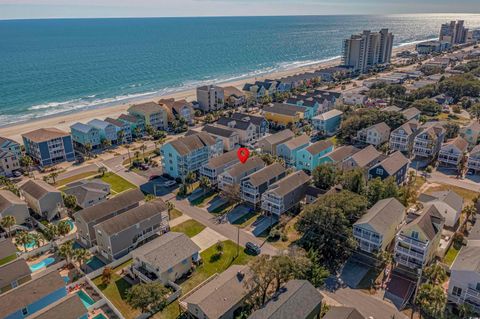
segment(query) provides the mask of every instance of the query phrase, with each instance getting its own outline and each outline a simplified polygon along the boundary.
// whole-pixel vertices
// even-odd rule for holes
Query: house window
[[[462,288],[461,288],[454,286],[452,290],[452,295],[457,296],[457,297],[461,296],[462,292]]]
[[[26,307],[22,309],[22,313],[24,316],[28,315],[28,310]]]
[[[173,268],[169,268],[168,271],[168,273],[172,273],[173,272]]]
[[[417,239],[419,238],[419,233],[415,231],[412,231],[412,235],[411,233],[412,238]]]
[[[377,168],[376,170],[376,174],[379,175],[383,175],[383,171],[384,172],[382,168]]]

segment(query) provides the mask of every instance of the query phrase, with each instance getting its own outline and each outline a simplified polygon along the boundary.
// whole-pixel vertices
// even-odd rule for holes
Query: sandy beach
[[[133,102],[87,110],[65,113],[14,124],[0,127],[0,136],[12,139],[19,142],[22,141],[21,135],[25,133],[40,128],[53,127],[70,132],[69,126],[77,122],[86,122],[95,118],[102,119],[109,117],[116,117],[125,112],[131,105],[154,100],[160,99],[160,97],[154,99],[150,98],[142,100],[137,100]],[[266,74],[258,77],[248,78],[230,82],[220,83],[219,86],[234,86],[241,89],[245,83],[252,82],[258,80],[279,78],[302,73],[314,71],[320,68],[325,68],[341,64],[339,58],[323,62],[302,67]],[[169,98],[193,100],[196,98],[196,89],[190,89],[162,96],[161,98]],[[415,45],[406,45],[393,49],[393,56],[397,53],[404,50],[411,50],[415,48]]]

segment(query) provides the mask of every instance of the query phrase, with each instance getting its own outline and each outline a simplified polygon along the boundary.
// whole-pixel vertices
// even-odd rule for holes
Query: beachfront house
[[[262,194],[261,208],[266,212],[275,216],[278,220],[282,214],[291,209],[299,205],[299,204],[305,197],[307,188],[310,182],[310,177],[303,171],[296,171],[282,179],[269,186],[267,191]]]
[[[116,144],[118,139],[117,134],[117,130],[115,126],[109,122],[97,119],[90,120],[87,124],[97,129],[98,129],[100,137],[101,143],[104,147],[107,146],[107,142],[111,144]]]
[[[0,295],[8,291],[17,287],[22,284],[27,282],[31,280],[31,271],[25,259],[21,258],[17,259],[4,265],[0,266]]]
[[[237,107],[245,105],[247,101],[246,98],[246,94],[240,90],[233,86],[228,86],[224,88],[224,90],[225,104],[230,107]]]
[[[188,273],[200,260],[200,249],[189,237],[182,233],[174,232],[168,232],[132,251],[133,264],[130,271],[143,282],[148,283],[157,281],[165,285],[171,282],[174,282]]]
[[[241,310],[244,305],[247,298],[250,294],[251,290],[246,283],[250,275],[248,266],[237,265],[233,265],[220,274],[215,274],[211,280],[196,287],[189,294],[180,304],[191,316],[195,318],[214,319],[218,318],[227,319],[234,319],[238,310]]]
[[[9,151],[0,151],[0,176],[6,177],[10,177],[14,176],[14,172],[20,169],[21,167],[19,159],[15,154]]]
[[[64,208],[64,204],[61,192],[49,184],[41,180],[30,180],[21,186],[19,190],[21,195],[27,203],[30,208],[37,214],[50,221],[57,217]]]
[[[87,148],[96,149],[100,147],[101,143],[100,134],[99,129],[90,125],[78,122],[70,126],[71,133],[73,142],[76,150],[82,150],[86,151]]]
[[[300,107],[292,105],[278,103],[274,103],[273,105],[269,106],[265,106],[263,109],[265,119],[270,123],[275,126],[285,127],[289,125],[294,125],[299,124],[300,120],[304,118],[305,108]]]
[[[12,216],[15,218],[16,224],[21,224],[26,223],[30,216],[28,208],[26,202],[23,201],[17,196],[9,190],[0,190],[0,220],[6,216]]]
[[[342,112],[336,109],[334,109],[313,117],[312,122],[313,128],[323,135],[332,136],[337,132],[340,127],[341,122]]]
[[[270,185],[283,178],[286,174],[286,170],[281,164],[277,163],[272,164],[263,168],[252,174],[245,177],[241,180],[241,186],[240,191],[242,200],[246,202],[246,203],[255,207],[260,204],[263,193],[265,193]]]
[[[361,130],[357,134],[357,140],[358,142],[372,145],[377,146],[381,145],[389,140],[390,133],[390,129],[388,125],[383,122],[381,122]]]
[[[131,135],[132,133],[132,138],[135,137],[142,137],[145,131],[145,122],[142,118],[138,117],[128,114],[121,114],[118,118],[118,120],[126,124],[130,127]]]
[[[225,101],[224,90],[222,87],[214,85],[207,85],[203,86],[197,87],[196,92],[198,105],[200,109],[204,112],[208,112],[223,109]]]
[[[264,154],[265,153],[273,155],[276,155],[277,146],[280,144],[285,142],[295,137],[295,135],[291,130],[287,129],[283,130],[282,130],[277,133],[269,135],[264,137],[258,141],[258,146]]]
[[[195,122],[195,112],[192,103],[187,101],[184,99],[176,101],[173,97],[168,99],[162,99],[158,101],[159,104],[164,106],[167,109],[168,113],[169,120],[172,121],[175,119],[180,121],[184,121],[187,125],[193,125]]]
[[[268,121],[262,116],[255,116],[250,114],[238,113],[236,112],[231,115],[231,118],[237,121],[241,121],[253,124],[255,128],[256,135],[255,140],[257,140],[263,137],[267,134],[268,130]]]
[[[8,291],[0,296],[0,303],[1,307],[0,318],[5,319],[20,319],[29,317],[46,307],[66,296],[67,296],[67,292],[64,280],[57,271],[48,272],[48,273],[22,284],[15,288]]]
[[[98,250],[103,257],[110,261],[120,258],[139,246],[143,243],[147,242],[156,236],[161,235],[169,231],[169,218],[166,205],[160,198],[155,200],[148,202],[141,206],[132,209],[126,212],[106,220],[94,226]]]
[[[97,204],[105,200],[110,193],[110,184],[104,182],[100,179],[95,179],[91,180],[82,180],[68,184],[64,190],[63,188],[63,192],[68,195],[73,195],[76,199],[77,206],[81,208],[86,208]]]
[[[116,128],[117,143],[120,144],[130,143],[132,140],[132,133],[130,124],[129,124],[118,119],[108,117],[104,120],[112,125]]]
[[[445,221],[441,214],[436,209],[433,205],[427,210],[425,209],[418,214],[412,214],[412,216],[407,216],[407,223],[401,227],[396,236],[394,252],[394,260],[401,266],[411,269],[415,269],[422,268],[431,262],[435,256],[441,237],[441,233]]]
[[[22,151],[20,143],[17,142],[11,139],[3,137],[0,137],[0,149],[1,151],[10,152],[19,160],[20,159],[22,155]]]
[[[77,238],[81,244],[87,247],[92,247],[96,245],[96,236],[94,226],[113,217],[124,213],[144,203],[145,198],[144,194],[138,189],[134,189],[123,192],[112,198],[106,201],[101,202],[97,204],[83,209],[77,212],[73,215],[77,229]]]
[[[443,144],[442,145],[438,155],[438,161],[439,165],[452,168],[457,169],[459,164],[464,158],[468,149],[468,142],[464,139],[459,136]]]
[[[333,151],[334,147],[333,143],[329,140],[324,140],[314,143],[307,147],[302,149],[297,152],[296,161],[296,166],[295,164],[297,170],[303,170],[311,172],[318,166],[326,161],[323,157],[327,154]]]
[[[145,127],[149,126],[154,129],[165,130],[168,128],[168,117],[167,110],[163,107],[156,103],[152,102],[148,102],[140,104],[132,105],[128,110],[129,114],[139,118],[143,121]]]
[[[278,145],[276,153],[279,157],[285,160],[286,165],[291,166],[295,166],[298,151],[306,147],[310,144],[310,137],[305,134],[296,137],[291,139]]]
[[[218,176],[224,172],[234,165],[238,163],[237,149],[232,151],[227,152],[219,156],[210,159],[207,164],[206,164],[201,167],[199,172],[201,176],[205,177],[209,179],[212,186],[217,186],[218,182]]]
[[[419,131],[420,125],[417,120],[413,119],[405,123],[396,129],[391,132],[389,142],[389,146],[391,150],[395,151],[399,151],[406,154],[409,154],[412,148],[413,143],[416,135]]]
[[[218,179],[219,185],[219,189],[224,189],[227,187],[234,187],[235,185],[239,185],[241,180],[245,177],[265,167],[265,163],[263,161],[260,157],[251,157],[244,163],[238,162],[232,166],[226,171],[219,175]]]
[[[406,180],[408,169],[410,162],[401,152],[398,151],[392,154],[391,154],[383,160],[369,169],[368,172],[368,178],[371,179],[379,178],[382,180],[392,177],[398,185],[402,185]]]
[[[25,148],[25,153],[28,155],[41,167],[50,166],[66,161],[75,161],[75,155],[71,135],[56,128],[41,128],[24,134],[23,133],[22,137]]]
[[[353,235],[358,244],[358,249],[368,253],[377,253],[386,250],[393,241],[398,230],[406,216],[405,213],[405,208],[396,198],[389,198],[378,201],[372,208],[358,220],[353,224]]]
[[[161,148],[163,172],[175,178],[185,178],[189,172],[196,172],[212,158],[218,156],[223,153],[223,143],[221,139],[216,139],[205,132],[197,132],[191,131],[185,136],[164,144]]]

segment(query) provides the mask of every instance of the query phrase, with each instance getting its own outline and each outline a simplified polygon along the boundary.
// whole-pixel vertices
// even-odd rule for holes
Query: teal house
[[[292,105],[300,107],[304,109],[304,118],[310,120],[318,113],[318,110],[320,105],[317,101],[310,98],[304,99],[294,98],[291,98],[287,99],[286,104]]]
[[[86,146],[84,145],[91,144],[92,149],[96,149],[101,143],[100,137],[100,133],[98,129],[92,126],[78,122],[70,126],[71,134],[75,148],[82,148]]]
[[[302,149],[307,147],[310,142],[310,138],[307,134],[303,134],[294,138],[277,145],[276,151],[276,155],[284,159],[287,166],[295,166],[296,164],[297,153]]]
[[[344,113],[339,110],[334,109],[316,116],[312,118],[312,124],[315,130],[316,130],[322,135],[332,136],[337,132],[340,127],[342,115]]]
[[[333,143],[329,140],[323,140],[315,143],[309,146],[298,151],[296,157],[296,166],[295,164],[297,170],[303,170],[311,172],[318,166],[323,163],[327,162],[325,155],[333,151]]]

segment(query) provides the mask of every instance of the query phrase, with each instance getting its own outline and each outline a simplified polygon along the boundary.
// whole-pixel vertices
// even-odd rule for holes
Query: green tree
[[[43,244],[45,242],[45,238],[42,233],[32,233],[31,235],[31,239],[34,244],[37,248],[40,248]]]
[[[67,194],[63,193],[63,200],[66,207],[70,209],[74,209],[77,205],[77,201],[76,197],[72,194]]]
[[[411,104],[411,107],[415,107],[416,108],[422,112],[422,114],[429,116],[435,116],[439,114],[442,110],[441,106],[435,101],[430,99],[420,99],[422,100],[417,100]]]
[[[91,157],[91,152],[93,148],[93,147],[91,143],[86,143],[84,146],[85,152],[87,157]]]
[[[331,275],[327,268],[323,267],[321,264],[319,256],[317,251],[310,249],[307,254],[310,261],[310,265],[306,271],[306,277],[305,279],[309,281],[317,288],[323,287],[325,280]]]
[[[74,259],[79,265],[80,270],[86,261],[87,262],[92,256],[89,250],[88,250],[84,248],[77,248],[79,249],[74,249],[73,256]]]
[[[447,139],[451,139],[457,137],[460,131],[460,126],[456,123],[455,123],[448,122],[443,125],[446,131],[445,136]]]
[[[56,179],[59,175],[60,174],[56,171],[52,171],[49,175],[48,173],[48,177],[52,182],[52,184],[55,184],[56,183]]]
[[[58,252],[59,256],[65,259],[67,264],[71,264],[72,260],[73,256],[74,258],[73,240],[72,242],[71,240],[66,242],[60,246]]]
[[[448,278],[447,274],[445,270],[441,265],[437,264],[432,264],[432,265],[425,268],[423,272],[423,276],[426,278],[426,282],[430,284],[436,285],[440,285],[444,283]]]
[[[334,186],[337,181],[337,177],[339,173],[338,168],[333,164],[327,163],[329,164],[322,164],[316,167],[313,172],[313,177],[314,185],[320,189],[327,190]]]
[[[468,161],[468,155],[467,151],[464,151],[457,166],[457,177],[462,178],[464,178],[463,177],[468,169],[468,165],[467,167]]]
[[[58,233],[60,236],[64,236],[68,234],[71,230],[70,224],[69,222],[65,220],[61,220],[57,225]]]
[[[427,283],[420,285],[415,301],[420,308],[423,314],[433,318],[440,318],[443,314],[445,308],[446,302],[446,296],[442,286],[434,285]]]
[[[155,200],[156,198],[156,196],[152,194],[147,194],[145,197],[145,202],[149,202]]]
[[[185,178],[185,183],[189,185],[193,184],[195,181],[197,177],[196,173],[192,171],[188,172]]]
[[[471,106],[469,110],[468,110],[472,117],[473,117],[478,121],[480,121],[480,103],[477,103],[472,106]]]
[[[45,229],[44,232],[45,237],[49,240],[55,240],[59,234],[58,228],[57,225],[50,223],[48,224],[47,224]]]
[[[24,249],[24,251],[27,251],[27,245],[31,243],[32,243],[32,239],[33,239],[31,234],[25,231],[20,231],[22,232],[18,232],[15,236],[15,241],[18,245],[22,245]]]
[[[121,130],[117,132],[117,141],[119,144],[123,144],[125,142],[124,137],[125,139],[125,134],[124,130]]]
[[[102,285],[107,286],[110,284],[113,272],[111,267],[106,266],[102,272],[101,278],[102,284]]]
[[[203,190],[203,194],[207,193],[207,191],[212,187],[210,179],[204,176],[201,176],[199,180],[199,185],[202,189]]]
[[[366,181],[363,170],[359,168],[356,169],[344,171],[340,178],[340,182],[344,189],[345,189],[358,194],[363,194],[366,189]]]
[[[20,158],[20,163],[22,167],[24,167],[28,174],[30,175],[31,169],[34,163],[31,157],[27,155],[25,155]]]
[[[4,216],[0,221],[0,226],[7,232],[7,236],[10,236],[11,232],[11,228],[16,224],[16,220],[14,216],[10,215],[6,215],[8,216]]]
[[[126,300],[129,305],[135,309],[139,309],[143,313],[147,313],[152,314],[156,313],[160,311],[167,306],[167,296],[170,291],[158,282],[153,282],[151,283],[143,283],[135,285],[128,289],[126,293]]]
[[[102,167],[101,165],[98,169],[98,173],[101,174],[102,178],[108,170],[105,166],[102,165]]]

